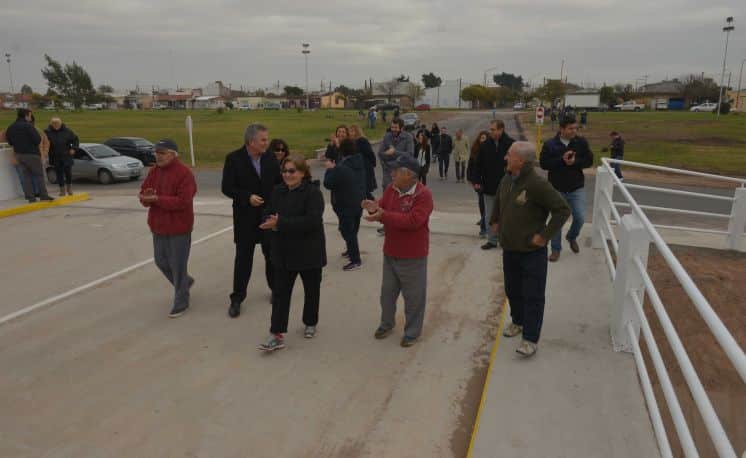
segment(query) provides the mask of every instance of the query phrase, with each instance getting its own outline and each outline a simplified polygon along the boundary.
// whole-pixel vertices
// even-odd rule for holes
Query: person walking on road
[[[439,175],[441,180],[447,180],[451,154],[453,150],[453,138],[447,133],[447,129],[444,125],[440,130],[440,144],[438,154]]]
[[[362,212],[361,203],[366,197],[366,191],[365,187],[366,181],[365,160],[361,155],[356,153],[354,140],[346,139],[340,143],[341,158],[339,162],[327,161],[324,179],[324,186],[331,191],[332,206],[339,220],[339,230],[346,244],[346,249],[342,256],[349,259],[349,263],[343,267],[343,271],[359,270],[362,266],[358,240],[358,236]]]
[[[384,136],[380,146],[378,155],[382,168],[382,172],[383,192],[391,184],[392,180],[393,164],[400,155],[414,156],[414,141],[412,135],[404,130],[404,124],[402,119],[396,119],[391,122],[390,129]]]
[[[46,188],[40,146],[42,142],[42,138],[32,123],[33,114],[30,110],[22,108],[17,111],[16,121],[7,128],[5,133],[8,144],[12,146],[14,151],[14,161],[20,170],[22,178],[21,182],[25,198],[31,203],[37,201],[33,183],[35,182],[38,189],[39,199],[43,201],[50,201],[54,200],[48,193]]]
[[[477,224],[480,226],[479,236],[484,239],[487,235],[487,224],[485,218],[485,205],[484,196],[481,191],[480,187],[476,184],[479,180],[477,173],[476,161],[482,144],[488,139],[489,133],[486,131],[481,131],[477,136],[471,147],[467,170],[467,179],[474,190],[477,194],[478,198],[478,206],[480,214],[480,218]]]
[[[456,132],[456,137],[453,142],[453,153],[455,165],[457,182],[464,182],[466,178],[466,167],[470,152],[469,142],[462,129],[458,129]]]
[[[612,159],[623,160],[624,154],[624,149],[625,143],[623,139],[620,134],[616,131],[612,131],[610,134],[611,142],[609,146],[602,149],[602,152],[606,152],[610,151],[610,155]],[[614,171],[616,175],[620,180],[624,180],[621,170],[621,165],[617,163],[613,163],[612,166]]]
[[[429,133],[431,144],[431,153],[433,161],[436,161],[438,158],[441,136],[440,137],[441,132],[439,127],[437,123],[433,123]]]
[[[336,129],[334,134],[330,137],[330,141],[327,146],[325,154],[325,158],[328,160],[335,161],[336,162],[339,158],[339,146],[341,142],[349,137],[349,133],[348,129],[346,125],[339,125]]]
[[[75,148],[79,146],[79,140],[77,135],[65,125],[59,117],[55,117],[51,119],[49,127],[45,130],[45,134],[48,139],[50,144],[49,159],[50,165],[54,166],[56,175],[57,183],[59,187],[59,196],[72,195],[72,167],[74,163],[73,157],[75,153]]]
[[[361,203],[367,214],[365,218],[370,221],[379,221],[386,228],[383,249],[384,254],[381,293],[381,322],[374,334],[375,339],[382,339],[388,336],[395,326],[396,303],[400,294],[404,297],[405,315],[404,335],[400,343],[402,347],[409,347],[415,344],[422,332],[426,302],[427,280],[427,261],[429,249],[429,219],[433,209],[432,192],[423,184],[418,182],[419,164],[416,159],[408,155],[401,155],[394,165],[394,176],[392,186],[387,187],[382,198],[378,202],[367,200]]]
[[[557,135],[543,144],[540,157],[541,168],[548,171],[548,180],[562,195],[567,201],[572,211],[572,223],[566,237],[572,251],[577,254],[580,250],[577,240],[584,223],[585,203],[584,175],[583,169],[593,166],[593,154],[586,139],[577,134],[578,126],[574,117],[567,115],[560,120],[560,129]],[[551,243],[551,253],[549,259],[553,263],[559,260],[561,249],[561,229],[553,237]]]
[[[419,181],[425,185],[427,185],[427,176],[432,158],[431,157],[431,149],[428,137],[424,130],[417,133],[415,140],[415,148],[414,155],[420,166],[419,177]]]
[[[354,124],[349,127],[349,134],[351,139],[355,141],[356,150],[363,158],[365,163],[366,177],[366,198],[373,200],[373,193],[377,188],[377,181],[375,175],[375,171],[377,164],[376,156],[368,139],[366,138],[362,129],[359,125]]]
[[[255,123],[248,126],[245,131],[243,146],[227,155],[224,164],[221,187],[223,194],[232,200],[234,241],[236,250],[234,265],[233,290],[230,295],[229,316],[234,319],[240,315],[242,303],[246,297],[248,284],[252,273],[255,246],[260,243],[265,262],[265,274],[268,287],[273,290],[273,269],[270,254],[270,243],[265,233],[258,227],[261,223],[264,210],[271,202],[271,198],[274,187],[281,182],[280,169],[274,152],[267,151],[269,141],[267,128],[261,124]]]
[[[178,147],[171,139],[162,139],[154,145],[156,164],[149,172],[141,187],[139,198],[142,205],[148,208],[148,224],[153,235],[154,260],[157,267],[174,287],[174,299],[169,317],[176,318],[186,312],[189,307],[190,290],[195,281],[188,273],[188,262],[191,245],[191,235],[194,223],[193,199],[197,191],[196,181],[190,169],[178,159]]]
[[[491,213],[493,209],[499,184],[505,173],[505,157],[510,147],[515,140],[506,134],[504,122],[498,119],[490,122],[489,135],[486,141],[482,143],[475,162],[474,189],[482,193],[485,205],[485,217],[488,221],[492,219]],[[480,247],[484,250],[489,250],[497,247],[498,239],[498,234],[488,227],[487,242]]]
[[[294,155],[285,159],[282,164],[282,173],[283,183],[275,188],[266,210],[266,220],[260,225],[260,229],[267,231],[271,244],[272,265],[275,269],[275,297],[272,304],[270,335],[258,348],[263,351],[271,352],[285,347],[284,335],[288,329],[290,305],[292,293],[296,279],[300,276],[303,284],[304,296],[303,322],[305,326],[304,337],[308,339],[315,337],[319,319],[320,289],[322,278],[322,270],[327,262],[323,221],[324,201],[318,182],[311,181],[310,167],[302,156]]]
[[[569,216],[570,210],[565,200],[546,180],[538,175],[535,170],[536,153],[531,142],[514,142],[507,153],[507,173],[501,181],[489,222],[495,231],[499,231],[499,237],[503,252],[503,266],[505,290],[510,306],[512,323],[505,328],[503,335],[507,337],[522,335],[522,341],[516,350],[521,356],[530,357],[536,353],[543,321],[547,272],[547,241],[557,233]]]

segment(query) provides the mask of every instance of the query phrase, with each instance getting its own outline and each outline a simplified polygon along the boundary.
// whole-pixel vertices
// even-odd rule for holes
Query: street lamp
[[[721,29],[726,33],[726,38],[721,78],[719,96],[718,102],[717,109],[716,119],[719,119],[721,109],[721,105],[723,96],[723,91],[724,77],[726,65],[727,53],[729,37],[729,33],[735,29],[733,24],[734,20],[732,16],[726,18],[726,25]]]
[[[12,72],[11,63],[11,54],[9,53],[5,53],[6,61],[8,64],[9,77],[10,87],[10,91],[12,95],[14,93],[13,82]]]
[[[310,109],[310,105],[308,75],[308,56],[311,52],[309,48],[311,44],[307,43],[302,43],[302,48],[303,46],[302,53],[305,58],[305,75],[306,97],[306,109]]]
[[[497,69],[499,67],[495,66],[497,67],[492,67],[485,70],[484,71],[484,85],[486,88],[487,84],[487,73],[490,71]]]
[[[739,104],[741,89],[741,81],[744,65],[745,62],[746,64],[746,59],[743,59],[741,65],[739,75],[738,90],[736,96],[736,106],[737,110],[739,108]]]

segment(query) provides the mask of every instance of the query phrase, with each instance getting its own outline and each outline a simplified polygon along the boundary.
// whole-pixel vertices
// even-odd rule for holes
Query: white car
[[[700,105],[692,106],[690,109],[691,112],[714,112],[717,108],[717,104],[715,103],[710,102],[706,102]]]
[[[524,104],[519,102],[520,103],[516,103],[513,107],[514,112],[515,111],[519,111],[524,109],[525,108]]]
[[[250,105],[244,104],[242,104],[238,106],[238,110],[241,111],[249,111],[252,109]]]
[[[615,105],[614,108],[618,111],[633,111],[637,112],[645,109],[645,105],[636,103],[635,101],[626,101],[621,104]]]

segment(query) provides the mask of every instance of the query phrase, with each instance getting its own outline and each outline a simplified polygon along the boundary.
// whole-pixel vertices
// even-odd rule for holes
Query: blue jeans
[[[567,240],[576,240],[581,230],[584,223],[585,205],[585,189],[582,187],[574,191],[568,192],[559,192],[564,197],[571,209],[572,215],[572,224],[566,236]],[[562,230],[560,229],[551,241],[551,245],[552,251],[561,251],[561,240]]]

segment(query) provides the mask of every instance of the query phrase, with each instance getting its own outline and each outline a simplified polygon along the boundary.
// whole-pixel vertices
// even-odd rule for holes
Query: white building
[[[434,108],[470,108],[470,103],[460,99],[460,90],[474,83],[457,80],[444,80],[440,87],[425,89],[425,96],[416,103],[418,104],[427,104]]]

